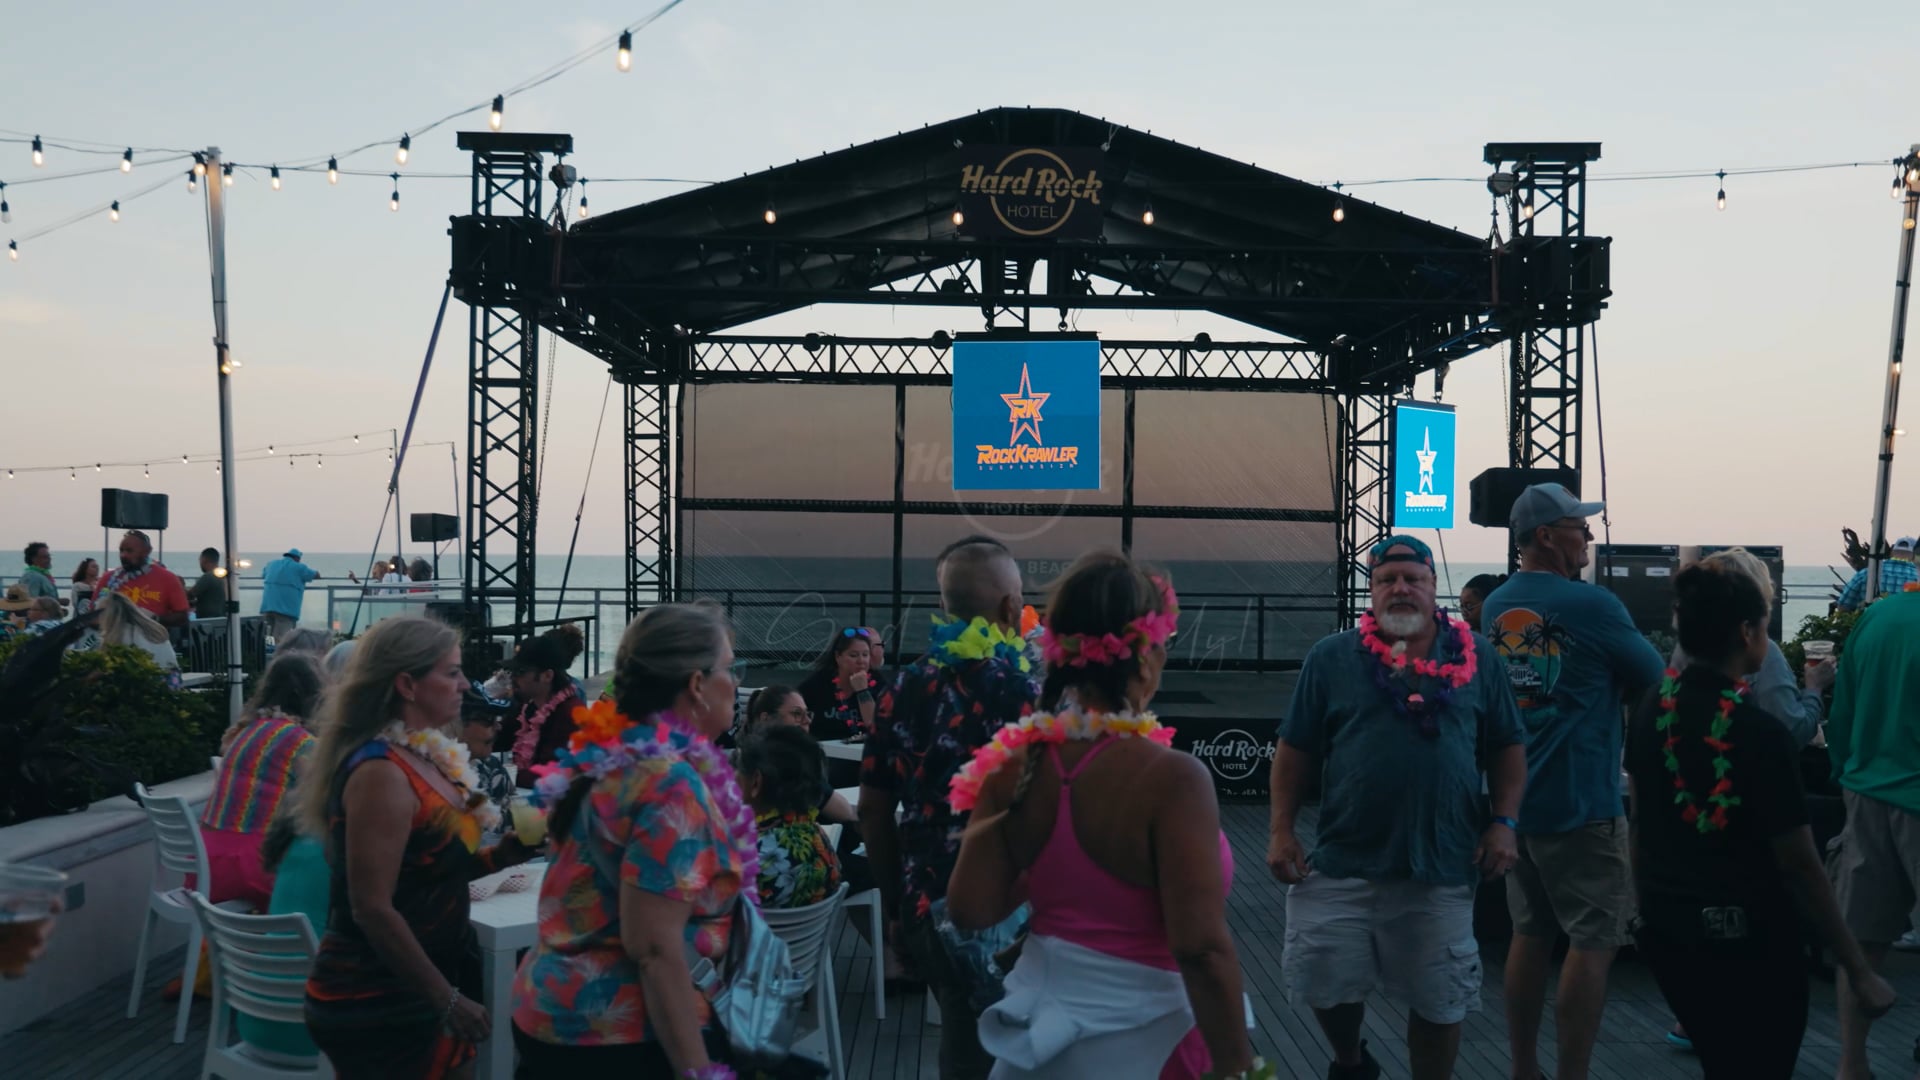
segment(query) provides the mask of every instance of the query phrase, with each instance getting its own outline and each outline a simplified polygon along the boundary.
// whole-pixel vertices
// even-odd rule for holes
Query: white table
[[[861,742],[848,742],[844,740],[823,740],[819,744],[826,757],[833,759],[859,761],[863,758],[865,744]]]
[[[212,684],[214,677],[211,673],[199,672],[182,672],[181,677],[181,688],[185,690],[192,690],[208,686]]]
[[[533,946],[536,940],[539,891],[547,864],[529,863],[483,880],[490,881],[517,871],[532,876],[531,887],[525,891],[495,894],[471,905],[471,920],[482,954],[484,1003],[492,1023],[489,1040],[481,1045],[475,1072],[476,1080],[507,1080],[513,1075],[515,1050],[511,1032],[512,988],[516,970],[516,952]]]

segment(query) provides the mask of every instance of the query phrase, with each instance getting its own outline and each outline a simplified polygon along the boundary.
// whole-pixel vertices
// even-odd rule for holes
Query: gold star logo
[[[1028,368],[1024,363],[1018,393],[1000,395],[1009,408],[1013,426],[1009,441],[1010,446],[1017,444],[1023,430],[1030,434],[1035,445],[1043,445],[1038,426],[1042,420],[1041,408],[1051,395],[1047,393],[1034,393],[1031,389]]]

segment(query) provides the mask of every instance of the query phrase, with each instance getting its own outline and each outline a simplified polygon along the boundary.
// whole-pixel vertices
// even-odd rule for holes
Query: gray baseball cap
[[[1571,517],[1588,517],[1603,511],[1603,502],[1581,502],[1565,486],[1555,483],[1544,483],[1528,487],[1517,497],[1509,514],[1510,529],[1516,537],[1530,536],[1535,529]]]

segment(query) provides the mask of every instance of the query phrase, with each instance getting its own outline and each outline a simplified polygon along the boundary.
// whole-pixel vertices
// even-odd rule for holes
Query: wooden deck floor
[[[179,954],[154,964],[141,1014],[134,1022],[122,1019],[128,983],[118,979],[23,1030],[0,1037],[0,1075],[31,1080],[42,1078],[187,1078],[197,1076],[207,1028],[207,1005],[198,1003],[187,1042],[176,1047],[169,1039],[174,1010],[161,999],[161,986],[179,970]],[[1281,1076],[1324,1077],[1328,1055],[1309,1011],[1287,1005],[1279,980],[1283,903],[1280,888],[1264,870],[1265,831],[1263,806],[1228,806],[1222,811],[1240,871],[1232,894],[1230,916],[1258,1025],[1256,1051],[1281,1063]],[[843,1029],[852,1078],[937,1077],[938,1028],[924,1025],[923,995],[890,994],[887,1021],[873,1020],[867,946],[849,929],[837,944]],[[1670,1017],[1647,971],[1628,959],[1616,967],[1593,1074],[1599,1080],[1679,1080],[1700,1075],[1695,1059],[1670,1049],[1660,1040]],[[1896,954],[1889,967],[1903,999],[1874,1029],[1875,1072],[1884,1080],[1914,1075],[1913,1042],[1920,1033],[1920,958]],[[1508,1064],[1498,962],[1489,955],[1482,1010],[1468,1019],[1456,1075],[1464,1080],[1505,1080]],[[1815,981],[1812,1018],[1796,1077],[1831,1078],[1838,1057],[1832,985]],[[1369,1008],[1368,1038],[1388,1077],[1408,1077],[1403,1038],[1405,1012],[1379,999]],[[1548,1074],[1553,1074],[1551,1006],[1542,1039]]]

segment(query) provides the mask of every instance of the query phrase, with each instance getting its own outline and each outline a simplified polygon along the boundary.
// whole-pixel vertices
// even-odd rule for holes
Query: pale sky
[[[607,54],[507,104],[507,129],[572,132],[582,176],[722,179],[1000,104],[1069,107],[1314,182],[1406,176],[1481,176],[1485,141],[1590,139],[1605,144],[1595,174],[1891,159],[1920,137],[1913,101],[1912,29],[1895,4],[1591,4],[1517,9],[1508,4],[1346,3],[811,3],[690,0],[637,38],[634,71],[621,75]],[[1898,227],[1887,167],[1729,179],[1727,210],[1714,211],[1714,180],[1591,185],[1590,230],[1613,237],[1613,302],[1599,325],[1614,538],[1622,542],[1786,544],[1788,563],[1836,562],[1840,526],[1868,530]],[[322,156],[387,137],[489,96],[647,13],[649,3],[406,5],[24,5],[0,11],[9,41],[0,71],[0,128],[118,145],[221,148],[233,161],[266,163]],[[177,165],[171,187],[22,247],[20,263],[0,263],[0,358],[6,370],[0,468],[170,457],[171,467],[0,478],[0,512],[10,548],[38,538],[70,551],[95,547],[99,486],[171,492],[174,550],[219,542],[219,484],[211,466],[177,462],[218,448],[203,214]],[[467,171],[453,135],[483,114],[415,139],[396,214],[387,209],[388,179],[288,174],[282,192],[244,174],[230,190],[228,245],[238,447],[293,444],[402,425],[448,264],[447,217],[466,208],[465,181],[406,179],[408,173]],[[239,468],[241,549],[365,550],[384,501],[385,456],[248,463]],[[598,361],[563,346],[552,410],[540,551],[565,550],[606,376]],[[37,171],[24,144],[0,149],[13,238],[155,182],[161,167],[22,186],[18,181],[115,160],[54,150]],[[1503,352],[1457,362],[1445,390],[1460,416],[1458,483],[1503,460]],[[455,303],[415,440],[465,442],[466,309]],[[1481,236],[1489,224],[1485,187],[1461,183],[1368,187],[1360,196]],[[977,329],[977,315],[868,308],[793,313],[776,328],[848,333]],[[581,551],[620,550],[618,403],[589,491]],[[446,447],[426,448],[408,465],[406,510],[456,511]],[[1113,336],[1186,337],[1221,320],[1147,315],[1080,320]],[[1920,532],[1920,455],[1896,462],[1893,533]],[[1502,537],[1464,522],[1447,542],[1453,560],[1497,560]],[[682,189],[673,185],[589,185],[597,213]],[[390,147],[341,163],[394,172]],[[1589,425],[1587,493],[1598,494],[1598,444]]]

